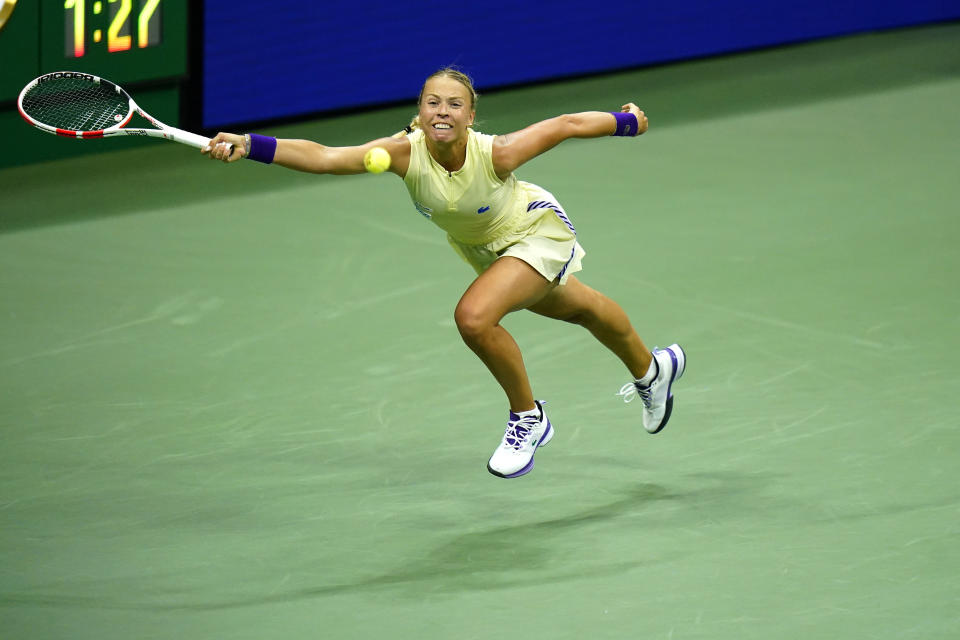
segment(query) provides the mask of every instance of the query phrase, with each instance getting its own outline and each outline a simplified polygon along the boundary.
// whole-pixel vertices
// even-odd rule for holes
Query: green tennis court
[[[556,435],[529,476],[508,482],[489,475],[484,465],[502,435],[507,409],[501,390],[456,333],[452,308],[473,274],[413,207],[396,176],[316,177],[245,162],[223,167],[180,145],[162,143],[124,149],[120,140],[92,141],[103,154],[0,171],[0,385],[0,637],[13,639],[310,638],[474,639],[503,637],[735,639],[960,638],[960,471],[957,390],[960,163],[960,27],[957,23],[828,41],[483,95],[477,129],[498,134],[563,111],[614,110],[631,99],[647,110],[652,128],[643,138],[567,142],[521,169],[519,176],[553,191],[575,223],[587,253],[581,279],[622,303],[648,345],[681,342],[690,357],[668,429],[654,437],[642,431],[638,404],[624,405],[614,394],[628,378],[620,363],[580,328],[518,313],[505,322],[522,347],[537,397],[547,400]],[[411,106],[274,128],[264,133],[347,145],[394,132],[409,120]]]

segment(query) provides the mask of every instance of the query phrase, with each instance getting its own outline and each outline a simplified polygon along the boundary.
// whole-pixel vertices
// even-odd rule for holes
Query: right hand
[[[247,156],[248,151],[245,146],[245,137],[242,135],[220,132],[210,142],[210,146],[201,150],[201,153],[206,154],[212,159],[216,160],[220,160],[226,163],[234,162]]]
[[[621,107],[621,111],[625,113],[630,113],[634,114],[638,121],[638,133],[635,135],[641,135],[647,131],[649,124],[648,120],[644,112],[635,104],[631,102],[626,104]]]

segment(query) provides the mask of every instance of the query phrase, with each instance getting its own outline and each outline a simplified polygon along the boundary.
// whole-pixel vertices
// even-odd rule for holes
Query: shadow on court
[[[0,606],[39,606],[150,611],[216,611],[311,600],[351,594],[391,591],[391,599],[422,598],[425,592],[437,595],[499,590],[617,576],[649,566],[671,563],[683,559],[676,551],[666,553],[660,548],[651,549],[646,559],[637,561],[635,553],[623,562],[595,562],[590,558],[598,551],[585,542],[604,527],[617,521],[632,520],[638,547],[649,532],[661,528],[672,529],[696,519],[714,521],[755,517],[762,511],[769,519],[779,519],[797,506],[780,501],[764,501],[763,494],[775,475],[717,472],[688,475],[696,486],[687,490],[676,490],[646,482],[625,490],[622,498],[565,516],[460,535],[440,545],[409,554],[412,559],[395,568],[358,580],[249,597],[204,602],[204,596],[185,589],[145,595],[166,602],[124,601],[101,595],[79,596],[32,594],[6,594],[0,597]],[[94,592],[107,585],[72,585],[72,592]],[[317,566],[314,574],[322,577],[326,568]]]

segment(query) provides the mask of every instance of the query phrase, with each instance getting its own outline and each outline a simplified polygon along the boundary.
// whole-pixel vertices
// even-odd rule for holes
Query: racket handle
[[[207,151],[211,151],[211,145],[212,139],[175,128],[169,127],[166,131],[166,136],[175,141]],[[235,148],[234,144],[229,144],[229,148],[228,155],[232,155]],[[226,144],[222,142],[219,144]]]
[[[210,139],[202,136],[185,131],[171,128],[168,132],[173,140],[193,147],[201,149],[209,147],[210,143]]]

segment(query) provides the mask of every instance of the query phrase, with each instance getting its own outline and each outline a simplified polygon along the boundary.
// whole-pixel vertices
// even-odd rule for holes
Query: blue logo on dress
[[[480,208],[477,211],[478,214],[482,214],[489,210],[490,208],[490,206],[484,206]]]
[[[418,212],[428,219],[432,219],[432,209],[418,202],[414,202],[414,205]]]

